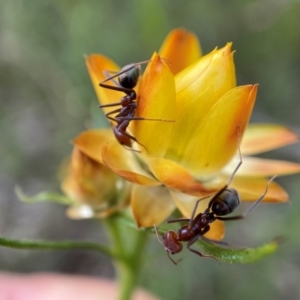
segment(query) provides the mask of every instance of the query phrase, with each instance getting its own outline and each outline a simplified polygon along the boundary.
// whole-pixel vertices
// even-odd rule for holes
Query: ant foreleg
[[[120,86],[119,82],[115,79],[116,75],[117,77],[119,72],[115,71],[111,71],[105,70],[103,72],[106,77],[107,78],[111,77],[111,79],[110,79],[116,86],[120,87]]]
[[[191,220],[188,218],[175,218],[177,219],[173,219],[166,221],[166,223],[170,223],[183,222],[188,222]]]
[[[191,215],[191,218],[188,220],[191,222],[193,221],[198,207],[200,201],[201,201],[210,197],[214,195],[215,194],[211,194],[211,195],[206,196],[197,200],[193,209],[193,211]],[[222,188],[222,192],[223,190],[225,188]],[[218,194],[220,193],[219,191]]]

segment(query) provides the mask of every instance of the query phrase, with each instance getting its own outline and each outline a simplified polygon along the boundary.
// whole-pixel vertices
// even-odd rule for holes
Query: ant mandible
[[[141,117],[135,117],[137,106],[136,100],[137,96],[134,88],[137,84],[141,74],[141,65],[151,62],[151,60],[141,62],[127,65],[122,68],[120,72],[110,76],[109,71],[103,71],[107,78],[99,84],[101,87],[122,92],[124,92],[126,95],[121,98],[120,102],[113,103],[101,105],[99,106],[100,108],[118,106],[122,107],[107,113],[105,115],[108,119],[113,121],[117,123],[113,129],[114,134],[117,140],[121,145],[131,148],[132,146],[132,141],[133,141],[140,145],[148,152],[145,146],[139,142],[135,137],[129,134],[126,130],[129,125],[130,121],[135,120],[146,120],[155,121],[174,122],[174,120],[157,119],[153,119]],[[116,86],[105,84],[105,82],[112,80]],[[114,79],[118,76],[118,82]],[[118,113],[113,117],[110,115]],[[136,150],[130,149],[134,151]]]
[[[272,177],[267,184],[264,192],[242,215],[227,217],[223,217],[233,212],[240,204],[240,198],[238,192],[233,188],[228,188],[236,173],[242,164],[242,158],[238,140],[238,149],[240,161],[231,176],[227,184],[214,195],[210,201],[206,210],[202,213],[200,213],[195,216],[199,202],[207,198],[213,196],[211,195],[207,196],[196,201],[192,214],[190,218],[180,218],[167,221],[167,223],[184,222],[189,222],[178,229],[177,233],[171,230],[167,232],[161,237],[155,224],[154,226],[157,237],[160,242],[164,247],[170,260],[176,265],[177,263],[170,257],[170,253],[175,254],[181,252],[183,248],[182,242],[187,242],[187,249],[192,252],[202,257],[212,258],[219,264],[218,260],[214,256],[204,254],[190,247],[199,239],[202,238],[210,229],[209,224],[217,220],[225,221],[242,219],[252,212],[257,205],[261,202],[267,193],[269,184],[276,176]]]

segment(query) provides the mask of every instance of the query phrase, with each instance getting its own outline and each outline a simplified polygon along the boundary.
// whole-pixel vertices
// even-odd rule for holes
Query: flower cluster
[[[71,171],[63,183],[63,189],[77,204],[69,209],[70,217],[79,218],[104,216],[130,205],[137,227],[149,227],[162,222],[177,208],[183,216],[189,217],[196,200],[218,190],[226,184],[238,162],[237,152],[239,143],[243,158],[243,163],[230,185],[238,191],[243,201],[254,201],[264,192],[269,176],[290,174],[300,172],[300,164],[289,162],[255,158],[248,156],[292,144],[298,141],[298,137],[285,127],[272,124],[248,124],[256,98],[258,84],[237,86],[233,54],[230,43],[219,49],[215,49],[202,57],[199,41],[195,35],[183,29],[176,29],[169,34],[159,52],[153,54],[136,88],[137,100],[136,117],[155,119],[176,120],[172,122],[131,121],[128,130],[144,147],[134,145],[139,152],[127,150],[117,142],[111,129],[94,129],[83,132],[73,141],[74,151],[70,166]],[[106,79],[105,70],[112,72],[120,72],[120,67],[107,57],[97,54],[93,54],[86,57],[87,68],[101,105],[119,102],[123,94],[116,91],[99,87],[99,83]],[[284,202],[288,200],[288,196],[284,189],[272,181],[264,201],[273,202]],[[214,222],[208,236],[214,239],[221,239],[224,234],[223,221]],[[203,211],[207,206],[207,200],[200,202],[199,211]],[[105,107],[103,112],[108,113],[111,108]],[[109,84],[116,85],[112,80]],[[88,206],[89,213],[85,214]]]

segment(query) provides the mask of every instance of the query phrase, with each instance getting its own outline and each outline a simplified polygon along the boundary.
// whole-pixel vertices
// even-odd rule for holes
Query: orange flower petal
[[[242,201],[256,201],[265,191],[268,180],[265,178],[260,178],[242,177],[236,176],[233,180],[230,186],[236,189],[240,196]],[[263,200],[265,202],[285,202],[289,201],[287,192],[278,184],[276,182],[272,181],[269,186],[267,194]]]
[[[121,186],[123,185],[119,177],[108,168],[102,164],[92,159],[79,150],[77,147],[74,147],[71,160],[69,173],[67,177],[65,177],[62,183],[62,189],[66,195],[75,201],[88,204],[94,206],[104,206],[111,201],[112,198],[115,198],[117,192],[116,185],[117,181],[120,181]]]
[[[288,145],[299,142],[299,137],[289,129],[283,126],[272,124],[250,124],[246,130],[242,141],[241,148],[241,152],[246,155],[251,155],[271,150]]]
[[[132,189],[131,204],[132,209],[134,217],[138,227],[151,227],[155,224],[159,224],[165,220],[175,209],[175,205],[169,192],[166,188],[162,186],[156,187],[146,187],[138,185],[134,185]]]
[[[89,130],[80,134],[73,142],[81,151],[91,158],[106,165],[114,172],[125,179],[131,182],[140,184],[149,185],[151,186],[160,184],[153,178],[147,175],[134,159],[133,152],[126,149],[117,142],[112,134],[111,130],[98,129],[96,130]]]
[[[172,197],[174,201],[174,202],[184,217],[189,218],[190,218],[194,208],[196,201],[200,198],[193,197],[179,193],[171,192]],[[210,224],[210,231],[204,236],[206,237],[213,240],[220,240],[224,237],[225,231],[225,229],[224,222],[217,220],[216,221]],[[211,198],[209,198],[199,202],[196,214],[202,213],[207,209],[208,205],[209,202]]]
[[[242,135],[248,123],[255,102],[257,90],[257,85],[253,86],[249,85],[235,88],[227,93],[217,102],[204,119],[201,126],[194,130],[194,137],[191,137],[191,141],[186,146],[183,152],[183,156],[181,162],[185,167],[195,174],[199,176],[212,174],[221,169],[230,161],[237,150],[238,140],[238,125]]]
[[[235,75],[233,59],[233,55],[230,43],[227,46],[219,50],[213,51],[176,75],[175,79],[177,96],[176,103],[176,121],[173,128],[169,149],[165,157],[166,158],[180,162],[185,155],[186,147],[191,143],[197,141],[203,145],[203,140],[199,141],[199,137],[197,134],[203,123],[207,115],[219,99],[230,90],[235,87]],[[225,120],[229,118],[227,116]]]
[[[112,129],[92,129],[83,132],[72,141],[75,146],[86,155],[91,158],[98,162],[103,163],[101,152],[103,146],[116,140],[115,139],[111,130]],[[125,157],[131,153],[123,147],[117,143],[116,147],[116,151],[118,151],[120,155]]]
[[[130,182],[143,185],[150,186],[156,186],[161,184],[148,175],[135,161],[133,157],[127,160],[126,157],[122,156],[116,149],[117,142],[115,141],[102,147],[101,156],[102,154],[103,163],[107,166],[114,172],[123,178]]]
[[[176,29],[172,30],[166,38],[159,52],[160,56],[168,59],[171,63],[170,67],[173,73],[176,74],[194,62],[199,59],[202,54],[200,46],[198,39],[196,35],[184,29]]]
[[[156,119],[155,121],[148,120],[132,121],[132,132],[139,142],[144,145],[149,155],[162,156],[165,152],[169,141],[169,137],[175,120],[175,85],[173,75],[164,61],[160,59],[158,55],[154,54],[150,63],[149,63],[141,80],[138,93],[136,116],[137,117]],[[140,147],[140,151],[144,151],[143,147]]]
[[[252,157],[243,157],[243,163],[237,172],[238,176],[245,176],[262,177],[277,175],[285,175],[292,174],[300,172],[300,164],[287,161],[264,159]],[[224,170],[230,177],[239,160],[235,158]]]
[[[151,170],[156,178],[165,185],[170,188],[176,191],[191,195],[198,196],[206,195],[211,193],[218,189],[218,188],[222,186],[206,187],[199,182],[195,180],[191,174],[185,169],[179,165],[174,162],[170,160],[155,158],[151,158],[146,161],[148,161],[148,165]]]
[[[97,54],[93,54],[85,57],[88,70],[90,76],[100,104],[106,104],[110,103],[119,102],[121,97],[125,94],[98,86],[100,82],[107,78],[104,73],[104,71],[120,72],[119,66],[115,64],[112,60],[102,55]],[[116,86],[112,81],[108,81],[106,84]],[[104,108],[105,113],[111,111],[111,108]]]

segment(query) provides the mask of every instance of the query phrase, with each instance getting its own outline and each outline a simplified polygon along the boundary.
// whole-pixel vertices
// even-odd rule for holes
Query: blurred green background
[[[196,33],[201,41],[203,52],[207,53],[217,46],[221,47],[231,40],[236,51],[235,57],[238,84],[260,83],[259,92],[252,122],[273,122],[285,125],[300,133],[300,0],[286,0],[228,1],[129,0],[49,1],[1,0],[0,5],[0,134],[0,234],[12,238],[53,239],[107,240],[97,220],[77,221],[68,220],[64,215],[65,207],[51,203],[31,205],[20,203],[14,193],[14,186],[19,185],[29,195],[45,190],[59,191],[57,172],[59,164],[71,151],[70,140],[86,128],[107,125],[99,106],[86,70],[83,55],[96,52],[105,54],[121,65],[148,59],[155,50],[159,50],[161,43],[170,30],[177,27],[183,27]],[[212,260],[202,259],[186,251],[181,254],[183,261],[176,267],[169,261],[163,248],[154,237],[147,249],[145,267],[139,284],[164,299],[300,299],[300,204],[299,175],[277,179],[290,192],[291,204],[262,205],[247,219],[240,222],[227,224],[227,241],[248,246],[257,246],[277,236],[285,236],[285,242],[275,254],[255,264],[249,265],[218,265]],[[51,271],[107,277],[114,277],[114,271],[110,262],[105,256],[85,251],[23,251],[0,248],[0,267],[2,271],[26,272]],[[266,157],[300,162],[300,151],[299,144],[265,154]]]

